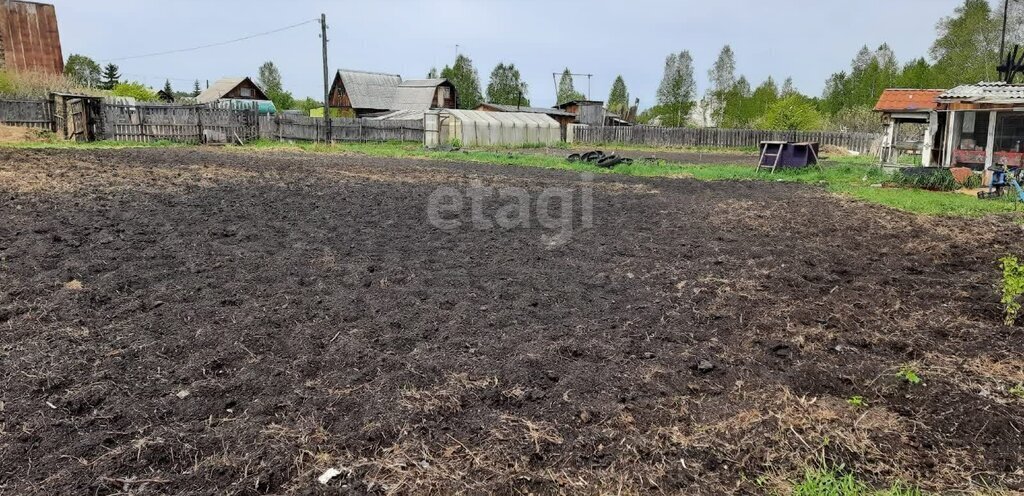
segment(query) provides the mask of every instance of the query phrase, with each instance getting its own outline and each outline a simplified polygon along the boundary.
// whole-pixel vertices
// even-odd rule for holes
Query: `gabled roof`
[[[397,87],[402,83],[399,75],[362,71],[341,69],[337,73],[341,80],[353,108],[368,109],[389,110],[394,99]]]
[[[441,78],[435,79],[409,80],[400,83],[395,92],[391,105],[388,109],[395,110],[428,110],[434,106],[434,98],[438,86],[448,83],[448,79]]]
[[[575,117],[575,114],[554,108],[522,107],[514,105],[509,105],[489,103],[482,103],[477,107],[487,107],[502,112],[515,112],[534,113],[545,114],[551,116]]]
[[[945,90],[935,89],[885,89],[882,94],[873,111],[884,112],[928,112],[937,109],[938,104],[936,100]]]
[[[581,105],[585,104],[592,105],[603,105],[604,102],[600,101],[586,100],[573,100],[571,101],[564,102],[554,107],[556,108],[563,109],[573,105]]]
[[[1019,103],[1024,100],[1024,85],[1016,84],[1012,85],[1004,82],[983,82],[972,85],[962,85],[942,93],[938,98],[943,101],[956,101],[976,103]]]
[[[258,99],[265,100],[269,99],[262,88],[248,77],[237,77],[233,78],[221,78],[208,88],[202,92],[196,97],[196,101],[201,104],[210,103],[219,100],[245,81],[248,81],[256,87],[259,92]]]

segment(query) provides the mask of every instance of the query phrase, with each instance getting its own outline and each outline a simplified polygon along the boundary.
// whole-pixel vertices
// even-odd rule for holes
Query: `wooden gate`
[[[71,99],[68,102],[68,138],[74,141],[89,141],[88,116],[85,101],[81,99]]]

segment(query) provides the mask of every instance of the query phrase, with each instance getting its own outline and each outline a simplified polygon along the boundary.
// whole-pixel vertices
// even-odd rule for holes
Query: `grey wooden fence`
[[[213,141],[220,142],[250,141],[256,139],[259,134],[256,110],[217,109],[199,106],[104,104],[102,112],[103,139],[140,142],[171,141],[194,143]]]
[[[337,141],[407,141],[424,142],[424,125],[422,120],[378,120],[343,118],[331,118],[332,140]],[[325,126],[322,118],[282,114],[274,116],[261,116],[259,120],[260,137],[264,139],[310,141],[320,142],[325,140]]]
[[[573,141],[578,143],[601,144],[628,144],[658,146],[679,146],[736,148],[747,147],[757,147],[761,141],[783,141],[812,142],[843,147],[861,153],[871,153],[877,148],[881,135],[869,133],[851,133],[816,131],[776,131],[709,128],[705,129],[687,128],[668,128],[644,126],[625,127],[621,126],[573,126]]]
[[[49,100],[22,100],[0,99],[0,124],[53,130],[55,125],[53,102]]]

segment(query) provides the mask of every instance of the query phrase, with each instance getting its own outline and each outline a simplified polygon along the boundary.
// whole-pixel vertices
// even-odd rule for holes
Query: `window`
[[[244,88],[240,88],[240,96],[244,98],[252,98],[254,97],[254,93],[252,89],[253,88],[242,87]]]

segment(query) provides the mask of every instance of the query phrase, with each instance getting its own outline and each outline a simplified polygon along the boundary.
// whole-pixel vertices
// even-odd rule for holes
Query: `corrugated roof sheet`
[[[395,91],[394,98],[389,108],[395,110],[428,110],[434,106],[434,99],[436,92],[438,86],[448,81],[443,79],[428,79],[403,81]]]
[[[211,103],[220,99],[244,81],[250,78],[244,77],[235,77],[231,78],[221,78],[208,88],[202,92],[196,97],[196,101],[201,104]],[[252,81],[255,86],[259,89],[259,85]],[[259,90],[264,93],[262,88]]]
[[[392,109],[391,105],[394,100],[397,88],[401,83],[400,75],[341,69],[338,72],[353,108],[388,110]]]
[[[556,116],[573,117],[576,115],[575,114],[554,108],[522,107],[514,105],[509,105],[488,103],[484,103],[479,106],[485,106],[503,112],[518,112],[544,114],[551,116],[558,115]]]
[[[1024,85],[1015,84],[1011,85],[1004,82],[985,82],[972,85],[962,85],[942,93],[939,97],[940,100],[949,101],[953,100],[966,101],[977,103],[994,103],[1011,101],[1024,100]]]
[[[915,112],[936,110],[938,104],[936,99],[947,90],[933,89],[885,89],[873,110],[883,112]]]

